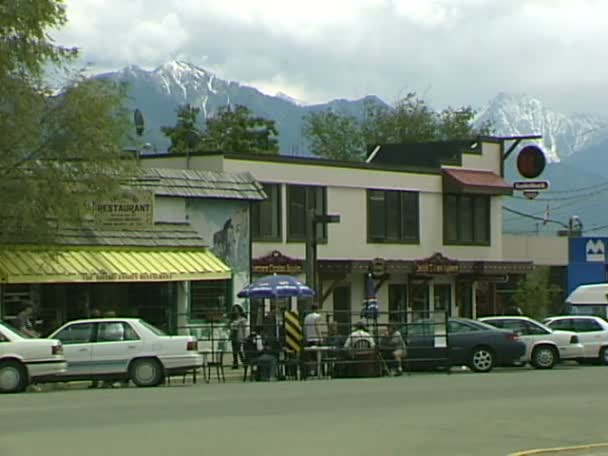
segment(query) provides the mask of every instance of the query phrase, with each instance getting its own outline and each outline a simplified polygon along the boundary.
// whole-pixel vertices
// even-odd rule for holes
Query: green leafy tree
[[[220,107],[216,115],[207,118],[203,129],[199,129],[197,125],[197,119],[200,109],[186,105],[178,108],[178,119],[175,127],[162,127],[162,131],[171,141],[170,152],[193,152],[207,150],[217,150],[227,152],[278,154],[278,144],[278,134],[274,121],[254,115],[247,107],[241,105]]]
[[[87,202],[114,194],[120,190],[125,174],[133,169],[122,148],[129,127],[128,112],[122,108],[125,94],[124,88],[106,81],[85,79],[79,71],[75,76],[70,66],[78,53],[76,49],[56,45],[49,36],[49,30],[56,29],[66,24],[65,4],[60,0],[12,0],[0,2],[0,207],[3,219],[0,237],[17,233],[40,237],[50,236],[58,223],[80,224],[88,214]],[[62,82],[59,90],[50,87],[46,77],[50,70]]]
[[[330,111],[326,111],[310,114],[306,117],[303,132],[311,144],[312,152],[316,155],[331,158],[338,156],[342,159],[359,160],[365,156],[365,145],[374,144],[404,143],[464,139],[473,137],[479,134],[489,134],[491,128],[487,123],[481,129],[473,129],[472,122],[476,112],[470,107],[455,109],[450,107],[439,112],[434,111],[420,98],[414,93],[409,93],[403,98],[397,101],[393,107],[375,102],[368,102],[364,109],[363,119],[359,121],[354,117]]]
[[[513,302],[522,310],[525,315],[535,319],[542,319],[547,315],[554,296],[562,292],[556,285],[550,283],[549,271],[548,268],[541,268],[539,267],[527,275],[525,279],[520,280],[513,296]]]
[[[352,116],[336,114],[333,110],[328,109],[317,113],[310,114],[305,118],[304,133],[311,140],[311,147],[316,155],[323,156],[330,159],[343,160],[362,159],[365,155],[365,142],[360,121]]]
[[[207,118],[205,131],[203,132],[202,141],[207,150],[214,149],[229,152],[256,153],[278,154],[279,150],[278,143],[278,133],[274,121],[253,114],[247,107],[241,105],[229,106],[220,107],[217,115]]]
[[[161,127],[161,131],[171,140],[171,144],[169,151],[173,153],[181,153],[197,151],[202,147],[201,141],[202,137],[202,133],[200,129],[197,125],[197,117],[201,110],[188,104],[177,107],[177,122],[175,126],[167,126]]]

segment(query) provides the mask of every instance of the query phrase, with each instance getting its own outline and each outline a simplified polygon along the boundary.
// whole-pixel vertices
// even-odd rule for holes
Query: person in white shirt
[[[303,327],[304,337],[305,341],[307,345],[321,345],[323,340],[323,322],[322,317],[318,310],[319,309],[317,304],[312,304],[312,310],[304,319]]]
[[[352,348],[356,349],[361,348],[375,348],[375,343],[374,338],[366,331],[366,327],[365,322],[360,321],[355,324],[355,329],[348,337],[344,345],[346,349]]]

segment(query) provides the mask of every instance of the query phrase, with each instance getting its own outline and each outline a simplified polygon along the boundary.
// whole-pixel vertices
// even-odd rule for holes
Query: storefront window
[[[405,313],[407,306],[407,285],[403,284],[390,284],[388,288],[389,312],[389,323],[404,323],[407,319]]]
[[[190,310],[189,315],[191,321],[217,321],[221,320],[228,314],[230,305],[227,298],[229,291],[229,281],[225,280],[207,280],[203,281],[195,281],[191,282]]]

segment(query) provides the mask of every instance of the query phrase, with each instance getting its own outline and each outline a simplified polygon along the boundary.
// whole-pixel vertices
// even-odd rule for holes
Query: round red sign
[[[546,158],[544,153],[537,145],[530,145],[523,148],[519,153],[517,159],[517,168],[521,176],[527,178],[536,178],[543,172],[546,165]]]

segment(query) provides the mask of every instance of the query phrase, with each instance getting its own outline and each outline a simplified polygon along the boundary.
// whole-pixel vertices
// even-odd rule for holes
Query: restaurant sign
[[[93,203],[94,222],[96,227],[102,229],[146,229],[154,226],[154,196],[153,192],[147,191],[129,191],[110,201],[101,201]]]
[[[302,273],[304,269],[303,261],[285,256],[280,252],[275,250],[269,254],[252,260],[252,272],[255,274],[284,274],[293,275]]]
[[[100,272],[98,273],[91,273],[81,274],[81,280],[88,282],[127,282],[150,281],[171,281],[174,275],[170,273],[157,273],[153,272],[135,273],[110,273]]]
[[[425,260],[416,261],[414,269],[416,273],[439,274],[455,274],[460,272],[460,265],[457,261],[450,259],[440,253],[436,253]]]

